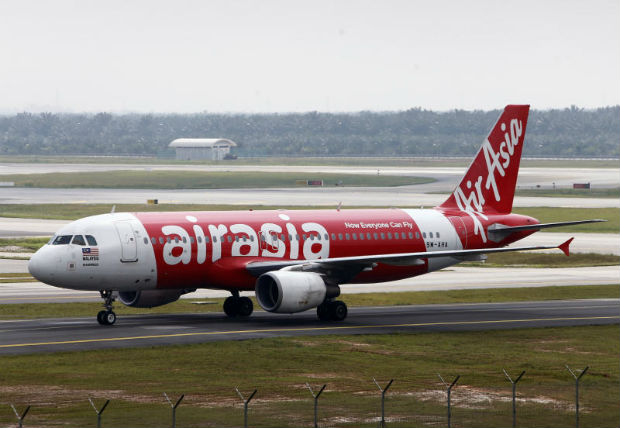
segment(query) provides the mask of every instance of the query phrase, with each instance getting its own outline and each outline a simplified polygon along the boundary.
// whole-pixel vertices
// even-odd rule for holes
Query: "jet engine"
[[[318,306],[327,298],[339,296],[340,291],[338,286],[327,285],[321,275],[316,273],[280,270],[266,273],[258,278],[255,288],[255,292],[258,303],[265,311],[280,313],[294,313],[304,311]]]
[[[127,306],[141,308],[150,308],[164,305],[178,300],[180,296],[194,290],[175,289],[173,290],[150,290],[128,291],[122,291],[118,292],[118,297],[121,303]]]

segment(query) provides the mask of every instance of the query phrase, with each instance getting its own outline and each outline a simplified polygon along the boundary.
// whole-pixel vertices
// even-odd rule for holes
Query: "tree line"
[[[397,112],[250,114],[120,114],[100,113],[94,114],[24,113],[0,116],[0,155],[145,155],[167,157],[175,155],[168,145],[175,138],[229,138],[238,144],[234,154],[244,156],[473,156],[501,111],[472,111],[458,110],[439,112],[416,108]],[[530,111],[523,154],[528,157],[620,157],[620,105],[589,110],[574,107],[563,109]]]

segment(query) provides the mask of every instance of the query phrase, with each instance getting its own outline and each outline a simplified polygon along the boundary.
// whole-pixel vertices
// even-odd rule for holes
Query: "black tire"
[[[226,299],[223,306],[223,309],[225,313],[228,317],[234,317],[238,316],[239,312],[239,302],[238,304],[239,299],[231,296]]]
[[[112,311],[106,311],[103,317],[102,317],[105,323],[105,325],[113,325],[116,321],[116,314]]]
[[[330,307],[331,319],[335,321],[340,321],[344,320],[347,316],[348,312],[347,306],[344,302],[340,301],[335,301],[331,303]]]
[[[327,321],[331,320],[330,302],[325,302],[318,306],[317,307],[317,316],[319,320],[323,321]]]
[[[106,314],[106,311],[102,310],[97,314],[97,320],[100,325],[107,325],[104,318]]]
[[[253,304],[252,300],[248,297],[240,297],[238,300],[237,306],[238,314],[239,316],[246,317],[251,315],[253,311]]]

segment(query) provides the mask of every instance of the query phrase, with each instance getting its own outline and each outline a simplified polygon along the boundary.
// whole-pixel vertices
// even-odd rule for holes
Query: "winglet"
[[[563,253],[567,256],[569,256],[569,247],[574,238],[573,236],[572,238],[571,238],[557,247],[558,248],[563,251]]]

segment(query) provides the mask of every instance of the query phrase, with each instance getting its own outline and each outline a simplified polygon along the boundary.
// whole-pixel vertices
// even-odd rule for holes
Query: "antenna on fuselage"
[[[341,200],[338,204],[337,209],[338,213],[339,212],[342,206],[342,202]]]
[[[116,205],[113,205],[111,209],[110,213],[114,213],[115,211]]]

